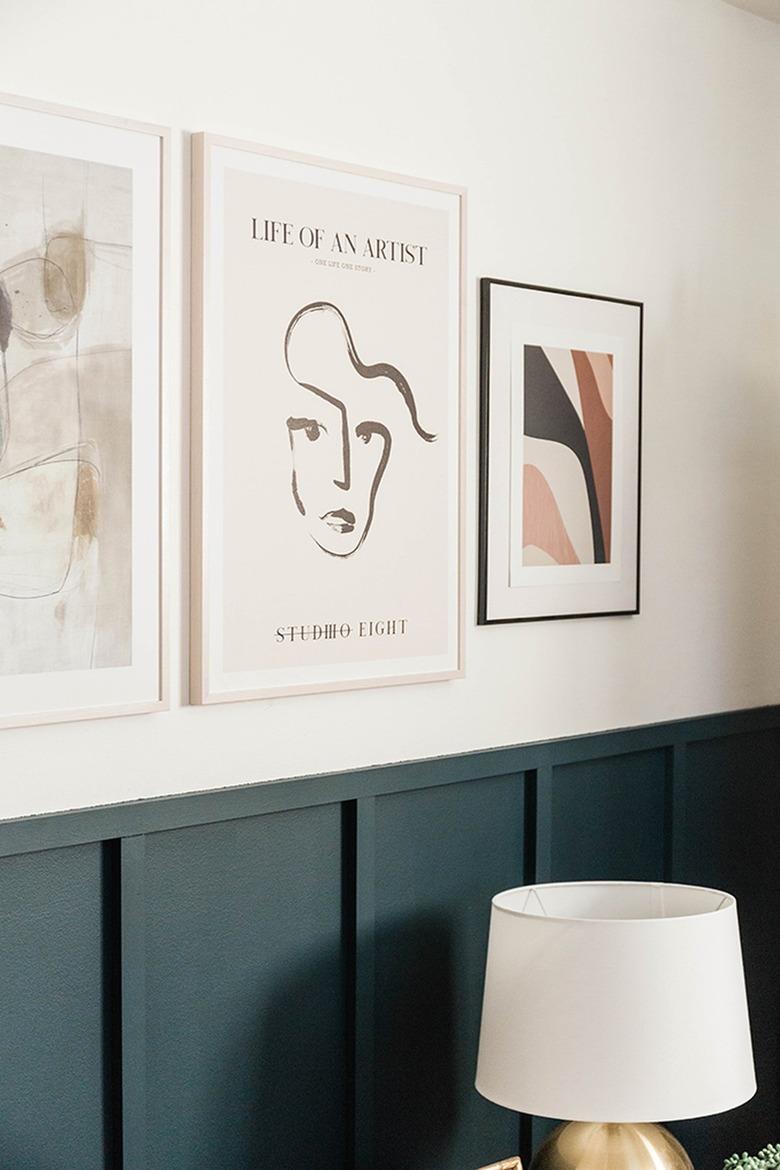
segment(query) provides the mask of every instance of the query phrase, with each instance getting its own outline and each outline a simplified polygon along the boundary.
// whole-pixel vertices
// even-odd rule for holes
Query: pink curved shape
[[[589,352],[586,355],[592,368],[601,400],[605,410],[610,419],[614,418],[613,411],[613,374],[612,355],[604,353]]]
[[[532,464],[525,464],[523,471],[523,545],[534,545],[547,553],[558,564],[580,564],[579,559],[570,539],[557,503],[548,482],[540,470]]]

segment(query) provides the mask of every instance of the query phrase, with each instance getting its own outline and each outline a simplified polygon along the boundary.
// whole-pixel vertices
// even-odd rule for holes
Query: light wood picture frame
[[[457,678],[462,674],[463,596],[463,331],[465,191],[457,188],[199,133],[193,141],[193,193],[192,702],[208,703]]]
[[[165,447],[163,305],[169,231],[168,186],[170,135],[165,128],[9,95],[0,95],[0,170],[6,226],[0,250],[0,728],[151,712],[168,706],[168,680],[165,581],[166,451]]]

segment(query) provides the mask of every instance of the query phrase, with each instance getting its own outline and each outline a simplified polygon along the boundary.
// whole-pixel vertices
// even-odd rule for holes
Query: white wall
[[[188,0],[4,0],[0,54],[2,87],[11,92],[170,125],[175,128],[174,259],[168,322],[175,356],[169,389],[174,420],[172,629],[173,709],[167,714],[0,732],[0,817],[466,750],[780,701],[780,460],[780,28],[714,0],[338,0],[223,0],[198,4]],[[377,167],[465,184],[469,188],[467,674],[464,681],[201,708],[184,707],[185,629],[186,331],[184,131],[205,129]],[[475,628],[477,277],[488,275],[643,299],[646,303],[643,558],[643,609],[641,617]]]

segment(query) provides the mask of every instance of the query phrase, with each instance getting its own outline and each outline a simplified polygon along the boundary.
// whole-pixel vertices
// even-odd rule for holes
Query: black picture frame
[[[641,549],[642,435],[643,358],[644,332],[644,302],[636,300],[483,276],[480,280],[480,340],[479,467],[479,503],[477,625],[483,626],[578,618],[632,616],[640,614]],[[637,330],[636,411],[636,524],[635,583],[633,604],[616,608],[592,609],[577,612],[491,616],[488,611],[491,483],[490,478],[491,366],[492,293],[499,286],[529,291],[534,293],[585,299],[626,306],[638,312]]]

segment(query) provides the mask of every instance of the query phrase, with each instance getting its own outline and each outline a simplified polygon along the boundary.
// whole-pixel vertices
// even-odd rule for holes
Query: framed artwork
[[[479,624],[639,613],[640,438],[643,305],[638,302],[485,278],[481,282],[481,423]]]
[[[463,192],[457,189],[199,134],[194,143],[195,392],[194,425],[193,701],[202,703],[453,678],[461,673],[461,329]]]
[[[150,711],[165,703],[162,600],[161,295],[163,232],[163,178],[168,139],[161,129],[9,97],[0,99],[0,691],[0,727]]]

